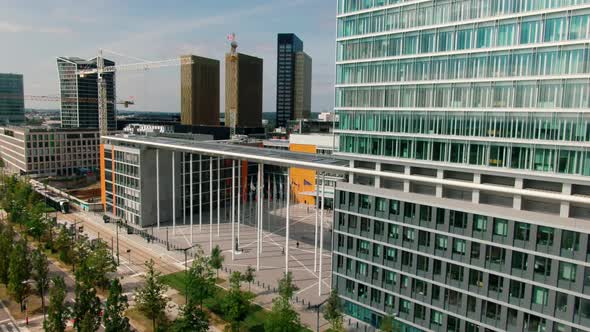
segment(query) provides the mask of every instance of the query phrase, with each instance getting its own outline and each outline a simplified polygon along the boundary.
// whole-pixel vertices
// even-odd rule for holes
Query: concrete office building
[[[277,35],[277,73],[276,114],[276,119],[277,127],[286,127],[288,121],[293,119],[294,113],[295,72],[295,54],[303,51],[303,43],[294,33],[282,33]]]
[[[304,52],[297,52],[295,55],[295,72],[293,102],[294,100],[293,109],[293,119],[309,119],[311,116],[311,97],[312,75],[312,58]]]
[[[220,92],[220,65],[218,60],[211,59],[192,55],[185,55],[180,57],[182,62],[181,69],[181,123],[184,125],[202,125],[217,126],[221,123],[219,122]]]
[[[590,207],[589,48],[589,1],[469,1],[378,1],[338,0],[336,109],[340,120],[337,131],[340,141],[338,156],[349,158],[356,169],[369,169],[373,175],[352,175],[347,183],[337,183],[332,286],[339,291],[346,313],[377,327],[385,315],[395,315],[407,330],[444,331],[590,331]]]
[[[69,129],[54,129],[38,127],[27,127],[7,126],[0,128],[0,156],[9,170],[23,175],[52,176],[69,176],[77,174],[85,174],[97,172],[99,159],[99,130]]]
[[[227,53],[225,59],[226,64],[225,77],[225,126],[232,127],[232,117],[235,117],[235,123],[236,127],[262,127],[263,67],[263,59],[240,53],[234,55]]]
[[[24,100],[23,77],[21,74],[0,73],[0,124],[4,125],[11,124],[20,124],[25,122],[24,107]]]
[[[91,69],[97,68],[97,58],[86,60],[75,57],[57,57],[57,66],[60,83],[61,103],[61,120],[63,128],[99,128],[98,93],[97,75],[95,74],[81,76],[76,74],[76,70]],[[107,91],[107,124],[109,130],[116,130],[116,100],[115,73],[105,73],[103,76],[106,81]],[[114,66],[115,62],[104,59],[105,66]]]

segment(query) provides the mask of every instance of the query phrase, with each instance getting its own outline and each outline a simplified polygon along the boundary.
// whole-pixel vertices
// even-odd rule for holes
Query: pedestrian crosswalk
[[[8,322],[4,322],[0,323],[0,332],[18,332],[20,331],[15,324],[11,321],[6,321]]]

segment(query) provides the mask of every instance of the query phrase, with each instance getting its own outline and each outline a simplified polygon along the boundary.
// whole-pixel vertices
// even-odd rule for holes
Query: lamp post
[[[182,251],[184,252],[185,260],[185,300],[187,304],[188,302],[188,274],[187,251],[195,247],[200,246],[197,244],[184,248],[179,249],[175,249],[178,251]]]
[[[328,300],[329,298],[316,305],[316,313],[317,317],[316,322],[316,332],[319,332],[320,330],[320,307],[325,304]]]

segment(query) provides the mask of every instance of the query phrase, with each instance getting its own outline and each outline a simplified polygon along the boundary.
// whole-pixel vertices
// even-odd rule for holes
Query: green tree
[[[240,324],[246,317],[250,309],[250,305],[249,301],[251,298],[250,294],[245,293],[241,291],[241,281],[244,279],[240,272],[233,272],[230,277],[230,290],[223,300],[222,307],[225,313],[224,317],[230,324],[229,329],[232,331],[239,331]]]
[[[143,277],[144,279],[144,286],[136,290],[136,301],[138,309],[147,316],[148,319],[152,320],[152,326],[154,331],[157,329],[157,321],[164,316],[164,310],[167,303],[167,299],[164,294],[168,287],[161,282],[161,274],[154,269],[154,264],[153,260],[151,260],[145,264],[147,272]]]
[[[111,283],[109,290],[109,294],[105,304],[105,309],[103,317],[105,328],[105,332],[130,332],[131,330],[128,318],[123,315],[128,306],[128,301],[127,296],[123,295],[123,291],[119,279],[114,279]]]
[[[78,282],[77,281],[75,291],[75,302],[73,308],[74,328],[79,332],[92,332],[97,331],[100,326],[101,318],[100,320],[101,303],[96,294],[96,290],[90,285]]]
[[[209,257],[204,256],[203,251],[198,249],[191,267],[188,272],[187,285],[189,302],[195,303],[199,303],[201,310],[203,306],[203,301],[212,295],[215,288],[215,277]]]
[[[49,292],[49,298],[48,315],[43,324],[44,330],[47,332],[65,332],[66,322],[69,316],[69,310],[65,304],[66,290],[66,286],[63,277],[57,276],[52,279],[53,285]]]
[[[37,249],[38,250],[34,250],[31,256],[32,274],[32,279],[35,280],[35,286],[37,295],[41,298],[42,309],[43,313],[45,313],[45,294],[48,290],[49,284],[49,266],[47,258],[45,254],[41,250]]]
[[[328,331],[335,332],[344,331],[343,322],[342,307],[340,299],[336,290],[332,289],[330,296],[328,299],[324,308],[324,318],[330,323],[331,327]]]
[[[300,331],[301,329],[300,321],[298,313],[294,310],[288,300],[282,297],[278,297],[273,300],[273,306],[268,318],[265,322],[265,331],[270,332],[287,332]]]
[[[255,279],[255,271],[256,271],[253,267],[249,265],[246,270],[243,276],[245,282],[246,281],[248,284],[248,289],[250,292],[252,283]]]
[[[112,273],[116,271],[116,263],[112,256],[110,251],[107,246],[103,241],[95,241],[91,247],[85,241],[78,244],[78,259],[79,263],[76,272],[76,278],[82,282],[84,282],[98,288],[104,289],[109,286],[108,273]]]
[[[393,316],[387,316],[382,318],[382,320],[379,328],[384,332],[401,332],[402,330],[401,325],[398,321],[397,322]]]
[[[294,292],[299,289],[298,288],[293,282],[292,272],[287,272],[279,281],[279,295],[283,298],[287,300],[290,300],[293,296]]]
[[[180,317],[176,320],[172,326],[171,331],[176,332],[205,332],[209,330],[209,318],[207,314],[201,309],[192,303],[190,301],[187,305],[183,306],[181,310]]]
[[[55,240],[55,247],[58,252],[59,259],[63,262],[67,264],[72,264],[74,261],[74,244],[71,235],[68,230],[64,227],[60,227],[57,236]]]
[[[21,306],[21,310],[23,307],[23,303],[29,292],[29,284],[25,281],[28,281],[30,276],[30,262],[28,258],[28,251],[26,243],[23,241],[18,241],[13,248],[10,256],[9,269],[8,291],[15,301],[17,301]]]
[[[6,225],[2,230],[0,234],[0,257],[10,257],[13,249],[13,243],[15,235],[14,231],[10,225]],[[0,259],[0,282],[7,286],[8,286],[9,276],[10,259]]]
[[[45,221],[43,213],[45,210],[45,205],[42,203],[37,203],[28,209],[26,216],[25,226],[28,234],[40,242],[42,236],[46,233],[48,226]]]
[[[216,270],[216,276],[218,279],[219,275],[219,269],[221,269],[223,265],[224,259],[224,257],[220,248],[217,244],[212,250],[209,262],[212,268]]]

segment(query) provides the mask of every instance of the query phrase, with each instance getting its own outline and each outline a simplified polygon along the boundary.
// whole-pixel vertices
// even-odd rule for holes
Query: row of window
[[[389,112],[339,111],[339,130],[347,130],[415,134],[444,135],[479,137],[489,137],[523,139],[548,140],[589,142],[590,138],[590,118],[584,114],[536,113],[490,112],[431,112],[409,111]]]
[[[588,3],[588,0],[558,1],[522,0],[461,0],[444,2],[436,1],[425,2],[410,6],[405,6],[338,18],[338,37],[348,37],[373,33],[377,33],[435,25],[439,25],[478,19],[497,18],[501,15],[523,13],[550,8],[555,8]],[[346,4],[348,10],[358,6],[358,1],[351,1]]]
[[[563,16],[550,18],[535,17],[524,21],[486,24],[456,28],[426,30],[415,32],[341,41],[337,42],[337,61],[343,61],[422,54],[441,52],[483,49],[498,47],[508,47],[520,45],[529,45],[570,40],[584,40],[590,35],[589,15],[585,14],[568,17]]]
[[[376,87],[349,87],[336,89],[336,107],[359,108],[447,108],[451,109],[482,108],[527,108],[550,109],[556,108],[579,109],[585,109],[590,108],[590,85],[588,80],[552,80],[548,81],[510,82],[489,83],[439,84]]]
[[[590,67],[588,63],[588,47],[573,46],[566,48],[548,48],[532,50],[514,51],[504,51],[481,54],[416,58],[404,60],[393,60],[361,63],[339,64],[337,68],[337,84],[359,84],[397,82],[473,79],[554,75],[568,75],[585,74],[590,72]]]
[[[536,146],[529,144],[514,144],[467,142],[444,140],[409,138],[401,138],[374,136],[365,136],[340,134],[339,152],[422,160],[480,166],[501,167],[546,172],[551,172],[567,174],[590,175],[590,151],[578,149]]]
[[[338,14],[344,14],[398,4],[402,5],[401,10],[406,11],[417,10],[416,14],[408,15],[404,20],[416,20],[421,21],[417,18],[425,15],[419,12],[424,8],[436,5],[435,9],[443,11],[446,15],[437,19],[467,20],[482,17],[493,16],[538,10],[556,8],[587,3],[587,0],[470,0],[448,1],[441,4],[436,1],[431,1],[418,4],[413,4],[411,0],[338,0]],[[449,21],[436,21],[432,24],[441,24]]]

